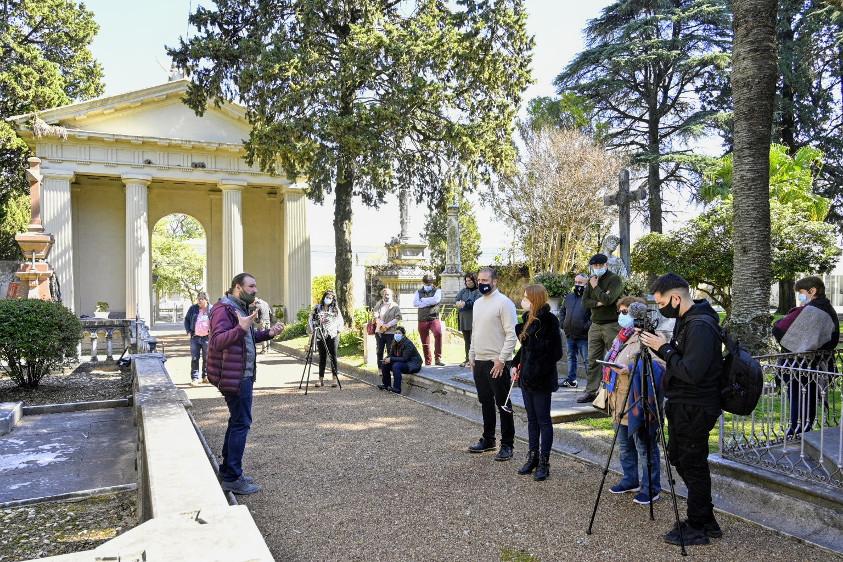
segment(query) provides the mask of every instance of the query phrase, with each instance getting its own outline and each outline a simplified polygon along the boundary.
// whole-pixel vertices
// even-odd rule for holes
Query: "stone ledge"
[[[28,416],[33,415],[65,413],[109,408],[126,407],[131,406],[131,399],[127,398],[116,399],[93,401],[52,404],[27,406],[23,407],[23,414]]]
[[[23,414],[22,402],[4,402],[0,404],[0,435],[4,435],[10,433],[16,425],[18,425]]]

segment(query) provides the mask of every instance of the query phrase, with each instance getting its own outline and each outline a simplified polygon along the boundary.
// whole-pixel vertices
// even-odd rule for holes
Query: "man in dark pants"
[[[676,318],[673,337],[669,343],[663,336],[644,332],[640,334],[641,342],[659,355],[666,363],[664,386],[669,433],[668,454],[670,460],[685,483],[688,491],[687,520],[682,522],[682,537],[686,545],[709,544],[711,538],[721,538],[722,532],[714,516],[711,494],[711,480],[708,462],[708,438],[720,415],[720,377],[723,366],[722,355],[722,342],[719,332],[719,316],[706,300],[692,300],[688,283],[680,276],[669,272],[656,280],[651,289],[660,312],[666,318]],[[665,542],[679,544],[680,539],[678,526],[664,536]]]
[[[503,410],[511,383],[510,366],[517,340],[515,329],[517,322],[517,313],[513,302],[497,290],[496,272],[491,268],[483,268],[478,273],[478,289],[483,296],[475,301],[473,310],[472,337],[469,358],[482,410],[484,430],[483,435],[476,444],[469,447],[470,452],[479,453],[495,449],[496,409],[501,417],[501,447],[494,460],[505,461],[512,458],[514,442],[514,413]]]
[[[198,292],[197,303],[189,308],[184,320],[185,331],[191,338],[190,342],[191,356],[191,386],[196,386],[200,384],[200,373],[201,375],[201,383],[207,383],[207,365],[208,345],[210,330],[210,309],[206,292]],[[199,368],[200,355],[202,363],[201,372]]]

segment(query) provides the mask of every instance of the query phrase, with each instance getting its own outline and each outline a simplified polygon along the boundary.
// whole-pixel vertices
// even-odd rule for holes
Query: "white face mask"
[[[331,298],[325,298],[324,300],[324,304],[327,305],[329,305],[333,303],[333,299]]]
[[[426,291],[428,291],[432,290],[432,285],[423,285],[423,289]]]
[[[527,311],[531,310],[531,303],[528,299],[524,298],[523,298],[521,302],[522,309],[527,310]]]

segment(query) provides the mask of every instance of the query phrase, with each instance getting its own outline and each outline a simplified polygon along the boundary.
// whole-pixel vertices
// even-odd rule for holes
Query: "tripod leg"
[[[646,455],[647,479],[649,496],[649,505],[650,519],[654,521],[653,490],[652,467],[651,431],[650,418],[649,391],[650,381],[652,377],[651,365],[646,362],[646,359],[642,359],[643,364],[642,375],[642,401],[643,405],[642,409],[644,417],[644,430]]]
[[[656,398],[656,404],[658,429],[660,436],[660,440],[665,456],[665,467],[669,484],[676,525],[679,533],[680,541],[680,547],[682,556],[687,556],[678,507],[678,503],[675,490],[675,483],[664,431],[664,415],[660,401]],[[651,383],[653,386],[653,391],[655,394],[655,382],[651,377]],[[652,361],[651,356],[648,360]]]
[[[312,335],[310,340],[308,350],[306,354],[304,365],[300,382],[299,389],[301,389],[305,379],[305,372],[312,358],[313,337]]]

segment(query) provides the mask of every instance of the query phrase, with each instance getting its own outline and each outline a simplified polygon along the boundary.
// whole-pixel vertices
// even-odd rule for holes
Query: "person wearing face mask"
[[[375,331],[377,364],[379,369],[381,367],[384,351],[389,352],[398,323],[402,320],[402,316],[400,307],[394,298],[393,292],[390,288],[386,287],[381,291],[381,298],[375,305],[373,311],[376,327]]]
[[[808,353],[816,351],[833,351],[839,343],[839,324],[836,312],[826,296],[824,283],[818,276],[808,276],[795,283],[799,305],[774,324],[772,332],[784,353]],[[790,425],[786,436],[793,436],[805,431],[811,431],[815,420],[818,397],[817,381],[811,377],[803,376],[789,378],[790,409]],[[806,368],[824,371],[834,371],[833,358],[819,354]]]
[[[639,297],[626,296],[619,300],[617,306],[620,329],[607,356],[605,361],[627,366],[623,369],[603,367],[603,381],[608,392],[607,406],[615,427],[618,431],[619,456],[623,474],[620,482],[609,489],[612,494],[637,492],[633,499],[636,504],[647,505],[660,499],[660,462],[658,446],[657,421],[653,418],[649,433],[642,422],[634,417],[637,413],[643,420],[643,412],[637,409],[631,410],[628,404],[636,404],[636,392],[630,392],[630,374],[640,350],[639,336],[634,326],[634,319],[629,313],[629,307],[634,303],[640,303],[646,306],[646,301]],[[654,357],[653,365],[656,381],[655,388],[659,390],[665,364],[658,358]],[[648,475],[647,454],[649,446],[652,472]],[[641,377],[640,370],[635,373],[640,386]]]
[[[514,355],[517,339],[515,329],[517,322],[517,314],[514,303],[497,289],[497,274],[492,267],[484,267],[479,270],[477,278],[479,291],[483,296],[475,301],[473,312],[472,335],[469,357],[483,418],[483,434],[476,444],[469,446],[470,453],[481,453],[495,449],[496,409],[500,416],[501,424],[501,445],[495,461],[509,461],[514,455],[514,419],[512,411],[504,409],[511,384],[510,363]]]
[[[578,386],[577,376],[578,364],[586,365],[588,354],[588,332],[591,325],[591,310],[584,305],[583,298],[588,279],[586,275],[580,274],[575,277],[573,290],[566,295],[559,309],[559,320],[565,334],[567,350],[568,376],[560,383],[560,387],[574,388]]]
[[[591,311],[591,323],[588,333],[588,349],[589,363],[587,384],[585,390],[577,399],[578,404],[591,402],[596,398],[600,383],[602,372],[601,366],[597,361],[602,360],[611,346],[619,330],[616,304],[622,293],[624,284],[621,277],[608,270],[608,257],[603,254],[596,254],[589,261],[591,276],[586,284],[583,296],[583,305]]]
[[[190,337],[191,361],[191,386],[196,386],[202,383],[207,383],[207,366],[208,344],[210,329],[210,307],[206,292],[198,292],[197,302],[188,309],[184,319],[185,330]],[[199,367],[200,355],[202,362],[202,368],[200,373]]]
[[[459,291],[455,297],[455,305],[458,309],[459,328],[462,333],[464,339],[465,355],[465,361],[462,365],[463,368],[469,366],[469,353],[471,340],[473,315],[472,312],[474,303],[481,295],[477,287],[476,276],[471,273],[467,273],[464,278],[465,287]]]
[[[526,286],[521,303],[524,312],[521,323],[515,327],[521,346],[512,361],[511,376],[520,384],[527,414],[528,424],[529,446],[526,462],[517,472],[522,475],[531,474],[535,468],[534,480],[543,482],[549,475],[549,458],[553,440],[553,429],[551,417],[551,394],[559,388],[556,364],[562,357],[561,334],[557,317],[551,312],[545,287],[539,284]]]
[[[285,325],[277,323],[267,330],[255,331],[253,323],[258,312],[248,313],[249,306],[254,302],[257,292],[256,280],[251,274],[241,273],[234,277],[229,290],[210,310],[210,330],[207,375],[209,382],[218,388],[223,395],[230,414],[222,450],[223,458],[219,468],[223,489],[239,495],[254,494],[262,489],[252,479],[243,475],[242,461],[248,433],[252,422],[251,408],[254,382],[256,377],[256,344],[274,337],[283,331]]]
[[[401,394],[402,382],[402,375],[418,373],[421,369],[421,356],[414,344],[406,335],[405,327],[397,327],[389,350],[388,357],[384,358],[381,366],[382,384],[378,385],[378,389],[390,391],[397,394]]]
[[[339,340],[339,335],[344,326],[343,317],[336,303],[336,297],[333,291],[327,290],[323,295],[319,303],[314,308],[310,315],[307,330],[310,335],[320,326],[316,340],[319,357],[319,379],[315,386],[319,387],[324,386],[324,376],[328,357],[330,357],[331,369],[334,380],[330,385],[336,388],[337,368],[337,355]]]
[[[708,463],[708,441],[710,433],[720,416],[720,380],[723,367],[722,344],[718,315],[706,300],[692,300],[688,282],[672,272],[658,278],[650,289],[663,317],[676,319],[673,335],[669,342],[662,334],[640,333],[640,341],[656,353],[667,364],[663,384],[666,401],[665,411],[669,428],[668,457],[687,487],[687,520],[680,523],[685,546],[709,544],[711,538],[722,537],[722,532],[713,514],[710,469]],[[679,545],[680,531],[677,525],[663,537],[666,542]]]
[[[439,316],[442,291],[434,285],[435,279],[432,274],[424,274],[423,279],[423,287],[414,294],[414,305],[418,310],[418,329],[421,339],[425,361],[425,365],[429,366],[433,364],[434,358],[436,366],[445,366],[441,360],[442,350],[442,330]],[[432,331],[434,341],[434,349],[432,354],[429,339]]]

